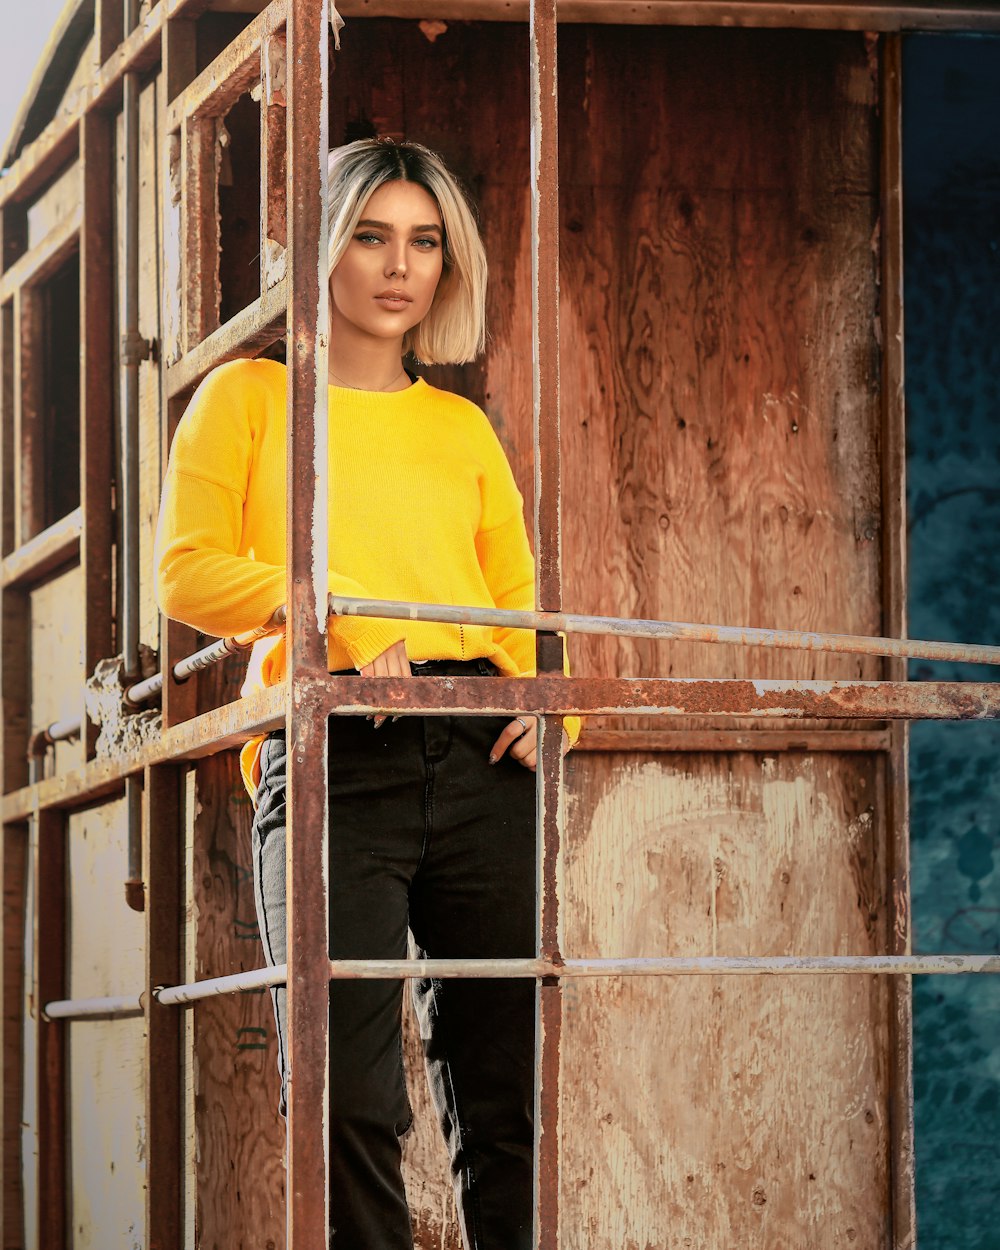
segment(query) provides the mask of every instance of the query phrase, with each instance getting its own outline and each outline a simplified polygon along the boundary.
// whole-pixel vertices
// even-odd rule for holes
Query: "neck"
[[[332,314],[330,341],[328,351],[328,375],[331,384],[372,391],[390,391],[403,389],[411,384],[402,367],[402,336],[388,340],[374,339],[358,332],[355,327]]]

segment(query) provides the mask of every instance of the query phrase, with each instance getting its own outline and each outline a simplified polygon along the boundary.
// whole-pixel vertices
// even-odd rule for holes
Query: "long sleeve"
[[[270,531],[281,536],[270,562],[258,557],[244,529],[251,472],[264,426],[262,409],[269,401],[249,362],[236,362],[209,375],[196,394],[177,431],[163,489],[154,555],[157,599],[164,613],[211,635],[227,636],[262,625],[286,599],[286,569],[273,557],[283,553],[284,507],[283,456],[262,467],[258,455],[255,506],[259,530],[263,512],[270,514]],[[406,635],[402,623],[376,619],[332,617],[330,627],[358,668]],[[372,598],[369,589],[352,577],[330,569],[328,588],[334,594]]]
[[[165,614],[211,635],[226,636],[260,626],[286,598],[286,568],[240,554],[243,501],[234,491],[215,482],[172,468],[164,485],[156,545],[157,599]],[[335,617],[330,624],[359,668],[406,635],[400,622],[352,617]],[[369,598],[371,593],[355,579],[330,570],[327,589],[333,594]]]

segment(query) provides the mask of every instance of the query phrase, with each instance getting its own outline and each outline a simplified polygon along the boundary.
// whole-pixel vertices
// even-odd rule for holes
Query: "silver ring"
[[[528,730],[528,724],[519,716],[515,718],[522,727],[523,733],[526,733]]]

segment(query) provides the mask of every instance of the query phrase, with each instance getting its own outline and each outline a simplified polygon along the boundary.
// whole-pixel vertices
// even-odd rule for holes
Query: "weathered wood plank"
[[[32,989],[35,997],[37,1050],[35,1067],[38,1146],[37,1186],[33,1195],[37,1203],[38,1244],[52,1250],[63,1250],[68,1244],[68,1209],[66,1022],[43,1020],[40,1009],[46,1002],[66,996],[68,948],[67,939],[67,821],[64,813],[46,810],[34,818],[35,832],[32,841],[34,895],[31,916],[35,962]]]
[[[889,1199],[887,985],[875,978],[667,979],[566,984],[563,1204],[567,1228],[586,1231],[572,1246],[740,1246],[753,1250],[836,1241],[882,1246]],[[574,956],[800,954],[872,954],[887,950],[889,921],[884,793],[874,761],[821,753],[813,756],[570,757],[572,805],[567,872],[567,952]]]
[[[632,31],[568,29],[564,42],[564,370],[580,389],[566,402],[567,484],[567,600],[634,615],[867,632],[880,624],[879,582],[878,357],[873,328],[877,275],[870,246],[878,209],[873,183],[875,83],[861,37],[780,32],[646,31],[639,45]],[[572,645],[579,672],[808,678],[877,676],[877,661],[760,652],[698,645],[587,639]],[[663,91],[625,92],[626,73],[670,84]],[[592,489],[594,465],[607,471],[613,490]]]
[[[147,1245],[144,1209],[146,1195],[148,1128],[146,1112],[145,1022],[141,1019],[91,1020],[70,1026],[68,1053],[68,1134],[72,1215],[73,1250],[105,1250]],[[122,884],[127,874],[127,817],[125,801],[116,800],[68,815],[68,941],[71,954],[67,992],[74,997],[98,997],[144,985],[144,916],[127,907]],[[155,1084],[170,1076],[153,1070],[148,1080]]]
[[[196,1186],[196,1223],[200,1245],[272,1245],[277,1250],[284,1246],[285,1179],[283,1161],[286,1131],[278,1110],[277,1040],[269,993],[263,991],[230,996],[201,1004],[194,1015],[195,1127],[199,1163]],[[199,762],[197,769],[192,875],[197,977],[208,977],[263,966],[263,955],[256,920],[250,835],[252,807],[241,779],[235,752]],[[243,665],[234,659],[201,676],[200,698],[209,706],[214,700],[233,697],[242,681]]]

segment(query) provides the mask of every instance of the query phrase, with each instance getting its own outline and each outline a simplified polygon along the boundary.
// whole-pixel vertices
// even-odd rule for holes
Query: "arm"
[[[266,401],[252,371],[253,362],[236,362],[213,371],[201,386],[178,427],[163,488],[155,547],[156,597],[164,613],[211,635],[226,636],[262,625],[286,598],[285,565],[268,563],[243,554],[244,509],[253,453],[252,421]],[[401,622],[336,617],[330,623],[358,668],[405,636]],[[333,593],[370,597],[365,587],[351,578],[331,570],[328,587]],[[283,464],[276,466],[272,508],[279,514],[284,508]]]

